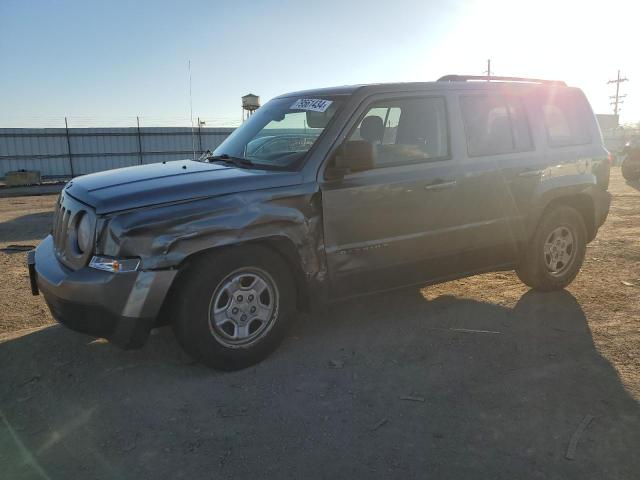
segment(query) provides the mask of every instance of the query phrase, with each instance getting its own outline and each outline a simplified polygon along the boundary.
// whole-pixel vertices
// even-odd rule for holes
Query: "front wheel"
[[[573,208],[562,205],[547,212],[541,220],[531,240],[525,249],[520,263],[516,269],[516,273],[522,282],[534,289],[541,291],[550,291],[563,289],[572,282],[582,266],[586,249],[586,229],[583,218],[578,211]]]
[[[286,263],[276,254],[261,246],[244,246],[201,257],[184,272],[176,300],[176,317],[173,322],[174,333],[187,353],[207,366],[222,370],[235,370],[245,368],[261,361],[277,347],[284,336],[295,306],[295,287]]]

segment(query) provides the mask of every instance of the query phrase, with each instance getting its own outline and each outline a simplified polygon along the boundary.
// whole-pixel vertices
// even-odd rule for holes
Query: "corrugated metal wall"
[[[213,150],[232,132],[234,128],[204,128],[196,129],[193,136],[190,128],[179,128],[136,127],[130,128],[62,128],[41,129],[9,128],[0,129],[0,177],[4,177],[6,172],[18,170],[39,170],[44,177],[66,177],[133,165],[188,158],[193,158],[193,143],[195,143],[196,156],[208,149]]]

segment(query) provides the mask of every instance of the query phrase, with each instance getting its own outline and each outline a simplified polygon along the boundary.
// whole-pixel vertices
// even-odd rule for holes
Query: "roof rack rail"
[[[446,75],[438,79],[438,82],[477,81],[489,81],[512,82],[528,83],[549,84],[554,84],[564,86],[567,84],[563,81],[549,80],[531,78],[519,77],[495,76],[459,75]]]

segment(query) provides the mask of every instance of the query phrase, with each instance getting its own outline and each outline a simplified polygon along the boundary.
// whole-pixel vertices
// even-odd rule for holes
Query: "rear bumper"
[[[594,202],[594,217],[596,230],[604,223],[608,215],[610,207],[611,199],[611,195],[608,191],[599,189],[595,189],[593,194]]]
[[[55,256],[52,237],[48,236],[36,249],[34,255],[29,255],[28,262],[32,265],[29,269],[32,280],[43,295],[55,319],[71,329],[94,336],[106,338],[124,348],[139,348],[146,340],[150,330],[154,324],[176,272],[172,270],[154,271],[143,271],[115,274],[86,267],[73,271],[61,264]]]

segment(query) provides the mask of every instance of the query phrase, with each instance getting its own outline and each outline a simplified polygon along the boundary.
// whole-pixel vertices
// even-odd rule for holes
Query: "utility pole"
[[[491,59],[488,59],[487,62],[487,70],[484,72],[487,73],[487,81],[490,81],[491,77]]]
[[[627,77],[621,78],[619,69],[617,72],[617,80],[609,80],[606,84],[611,84],[616,83],[616,91],[615,95],[610,97],[613,101],[609,103],[614,106],[614,115],[619,115],[620,105],[625,102],[622,99],[627,95],[620,95],[619,91],[620,89],[620,83],[628,81]]]

